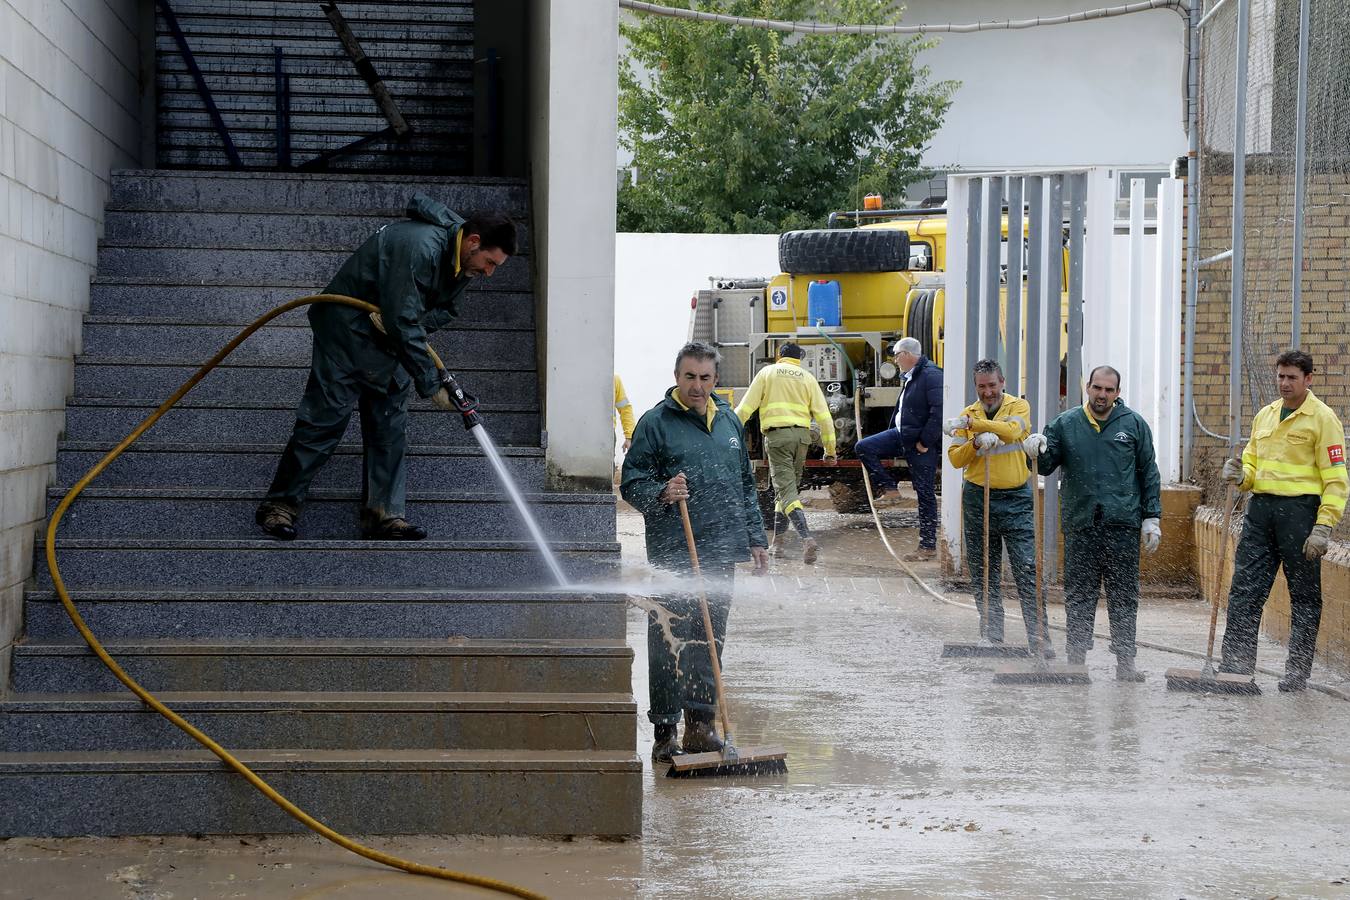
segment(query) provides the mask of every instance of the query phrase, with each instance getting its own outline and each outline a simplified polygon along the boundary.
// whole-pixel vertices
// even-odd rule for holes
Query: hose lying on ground
[[[231,753],[173,711],[124,671],[101,644],[76,609],[60,573],[56,553],[56,533],[63,515],[86,487],[212,370],[249,337],[270,321],[294,309],[317,303],[332,303],[350,306],[368,312],[378,312],[378,306],[344,295],[317,294],[290,301],[258,317],[222,348],[116,446],[78,480],[56,507],[46,530],[46,559],[57,595],[71,620],[87,644],[114,676],[143,702],[206,748],[288,814],[316,833],[343,848],[372,861],[414,874],[467,884],[533,900],[544,895],[502,881],[413,862],[373,849],[344,836],[311,816],[282,795]],[[437,367],[444,368],[434,350],[428,349]]]

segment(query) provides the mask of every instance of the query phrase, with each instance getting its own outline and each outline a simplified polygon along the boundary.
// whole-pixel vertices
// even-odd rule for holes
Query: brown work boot
[[[259,505],[255,515],[255,522],[270,536],[283,541],[294,540],[297,536],[296,521],[298,517],[298,509],[288,504],[275,501],[265,501]]]
[[[366,525],[363,529],[363,537],[368,540],[413,541],[424,540],[427,536],[427,532],[422,528],[411,523],[400,517],[392,517],[381,520],[377,525]]]
[[[935,560],[937,556],[936,548],[926,548],[920,547],[909,553],[905,554],[902,558],[905,562],[929,562]]]
[[[812,537],[805,540],[803,551],[803,562],[807,565],[814,565],[817,560],[819,548],[817,541]]]
[[[714,725],[714,715],[709,712],[685,710],[685,731],[682,747],[684,753],[720,752],[724,747],[724,743],[717,735]]]

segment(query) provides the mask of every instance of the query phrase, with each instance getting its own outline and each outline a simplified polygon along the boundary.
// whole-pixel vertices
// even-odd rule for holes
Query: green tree
[[[629,48],[620,70],[619,123],[621,144],[633,154],[637,182],[625,178],[619,188],[618,217],[620,230],[655,232],[770,232],[820,226],[829,210],[859,206],[861,195],[873,189],[891,197],[926,174],[920,167],[921,153],[947,111],[957,82],[931,83],[928,69],[916,63],[916,56],[934,41],[902,36],[810,35],[640,15],[620,25]],[[899,21],[900,11],[888,0],[698,0],[695,8],[738,15],[787,20],[887,24]]]

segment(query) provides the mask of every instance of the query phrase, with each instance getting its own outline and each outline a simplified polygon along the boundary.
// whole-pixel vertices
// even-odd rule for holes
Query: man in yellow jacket
[[[631,404],[627,396],[622,382],[619,376],[614,374],[614,410],[622,429],[624,439],[622,447],[625,453],[630,449],[635,427],[635,419]]]
[[[1030,406],[1026,400],[1004,393],[1005,377],[998,362],[982,358],[972,369],[978,401],[965,408],[960,416],[947,421],[945,430],[953,439],[948,451],[949,462],[964,470],[962,502],[967,561],[977,605],[983,609],[982,636],[994,643],[1004,642],[1004,612],[1001,596],[1002,549],[1006,545],[1027,631],[1028,647],[1048,658],[1053,656],[1046,628],[1038,641],[1036,627],[1034,507],[1027,459],[1021,443],[1030,433]],[[989,555],[989,597],[983,597],[984,480],[986,459],[989,463],[990,492]]]
[[[1253,491],[1236,554],[1227,612],[1220,671],[1249,675],[1255,670],[1260,619],[1278,568],[1283,565],[1291,601],[1291,626],[1286,669],[1278,689],[1287,692],[1304,690],[1311,671],[1322,610],[1320,567],[1333,529],[1344,514],[1347,497],[1344,427],[1334,412],[1310,391],[1314,362],[1308,353],[1292,349],[1277,357],[1276,374],[1281,398],[1259,411],[1252,422],[1250,439],[1240,459],[1226,460],[1222,476],[1243,491]]]
[[[818,423],[826,460],[833,463],[836,451],[836,438],[832,417],[819,384],[813,375],[801,367],[802,347],[789,341],[780,348],[777,363],[759,370],[735,411],[743,424],[758,411],[775,499],[774,535],[771,550],[776,555],[782,555],[784,538],[789,521],[804,541],[803,562],[814,565],[818,554],[818,545],[808,526],[798,490],[811,437],[810,426],[812,418]]]

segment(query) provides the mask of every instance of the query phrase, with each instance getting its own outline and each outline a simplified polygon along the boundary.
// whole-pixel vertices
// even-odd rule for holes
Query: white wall
[[[612,412],[613,303],[616,184],[613,153],[616,140],[617,70],[617,4],[609,0],[540,0],[531,6],[531,50],[534,58],[531,96],[532,164],[536,278],[541,304],[539,328],[550,480],[554,486],[608,486],[612,477],[611,447],[602,439]]]
[[[931,68],[934,80],[956,79],[962,82],[944,123],[924,155],[924,164],[937,168],[958,166],[966,170],[1083,165],[1161,163],[1187,152],[1183,123],[1183,18],[1169,10],[1157,10],[1108,19],[1014,31],[996,31],[942,36],[938,47],[920,54],[919,61]],[[1111,4],[1085,0],[907,0],[905,24],[985,21],[1058,15]]]
[[[64,424],[64,401],[72,386],[72,358],[79,348],[82,314],[87,308],[110,169],[136,165],[139,148],[137,8],[135,0],[0,0],[0,649],[0,680],[8,677],[8,647],[19,626],[23,582],[31,572],[33,537],[44,516],[45,492],[53,473],[57,438]]]
[[[778,273],[777,235],[661,234],[620,233],[616,239],[614,326],[615,330],[614,371],[621,376],[637,417],[660,401],[665,391],[674,383],[672,375],[675,357],[688,335],[691,296],[709,286],[708,277],[771,277]]]

